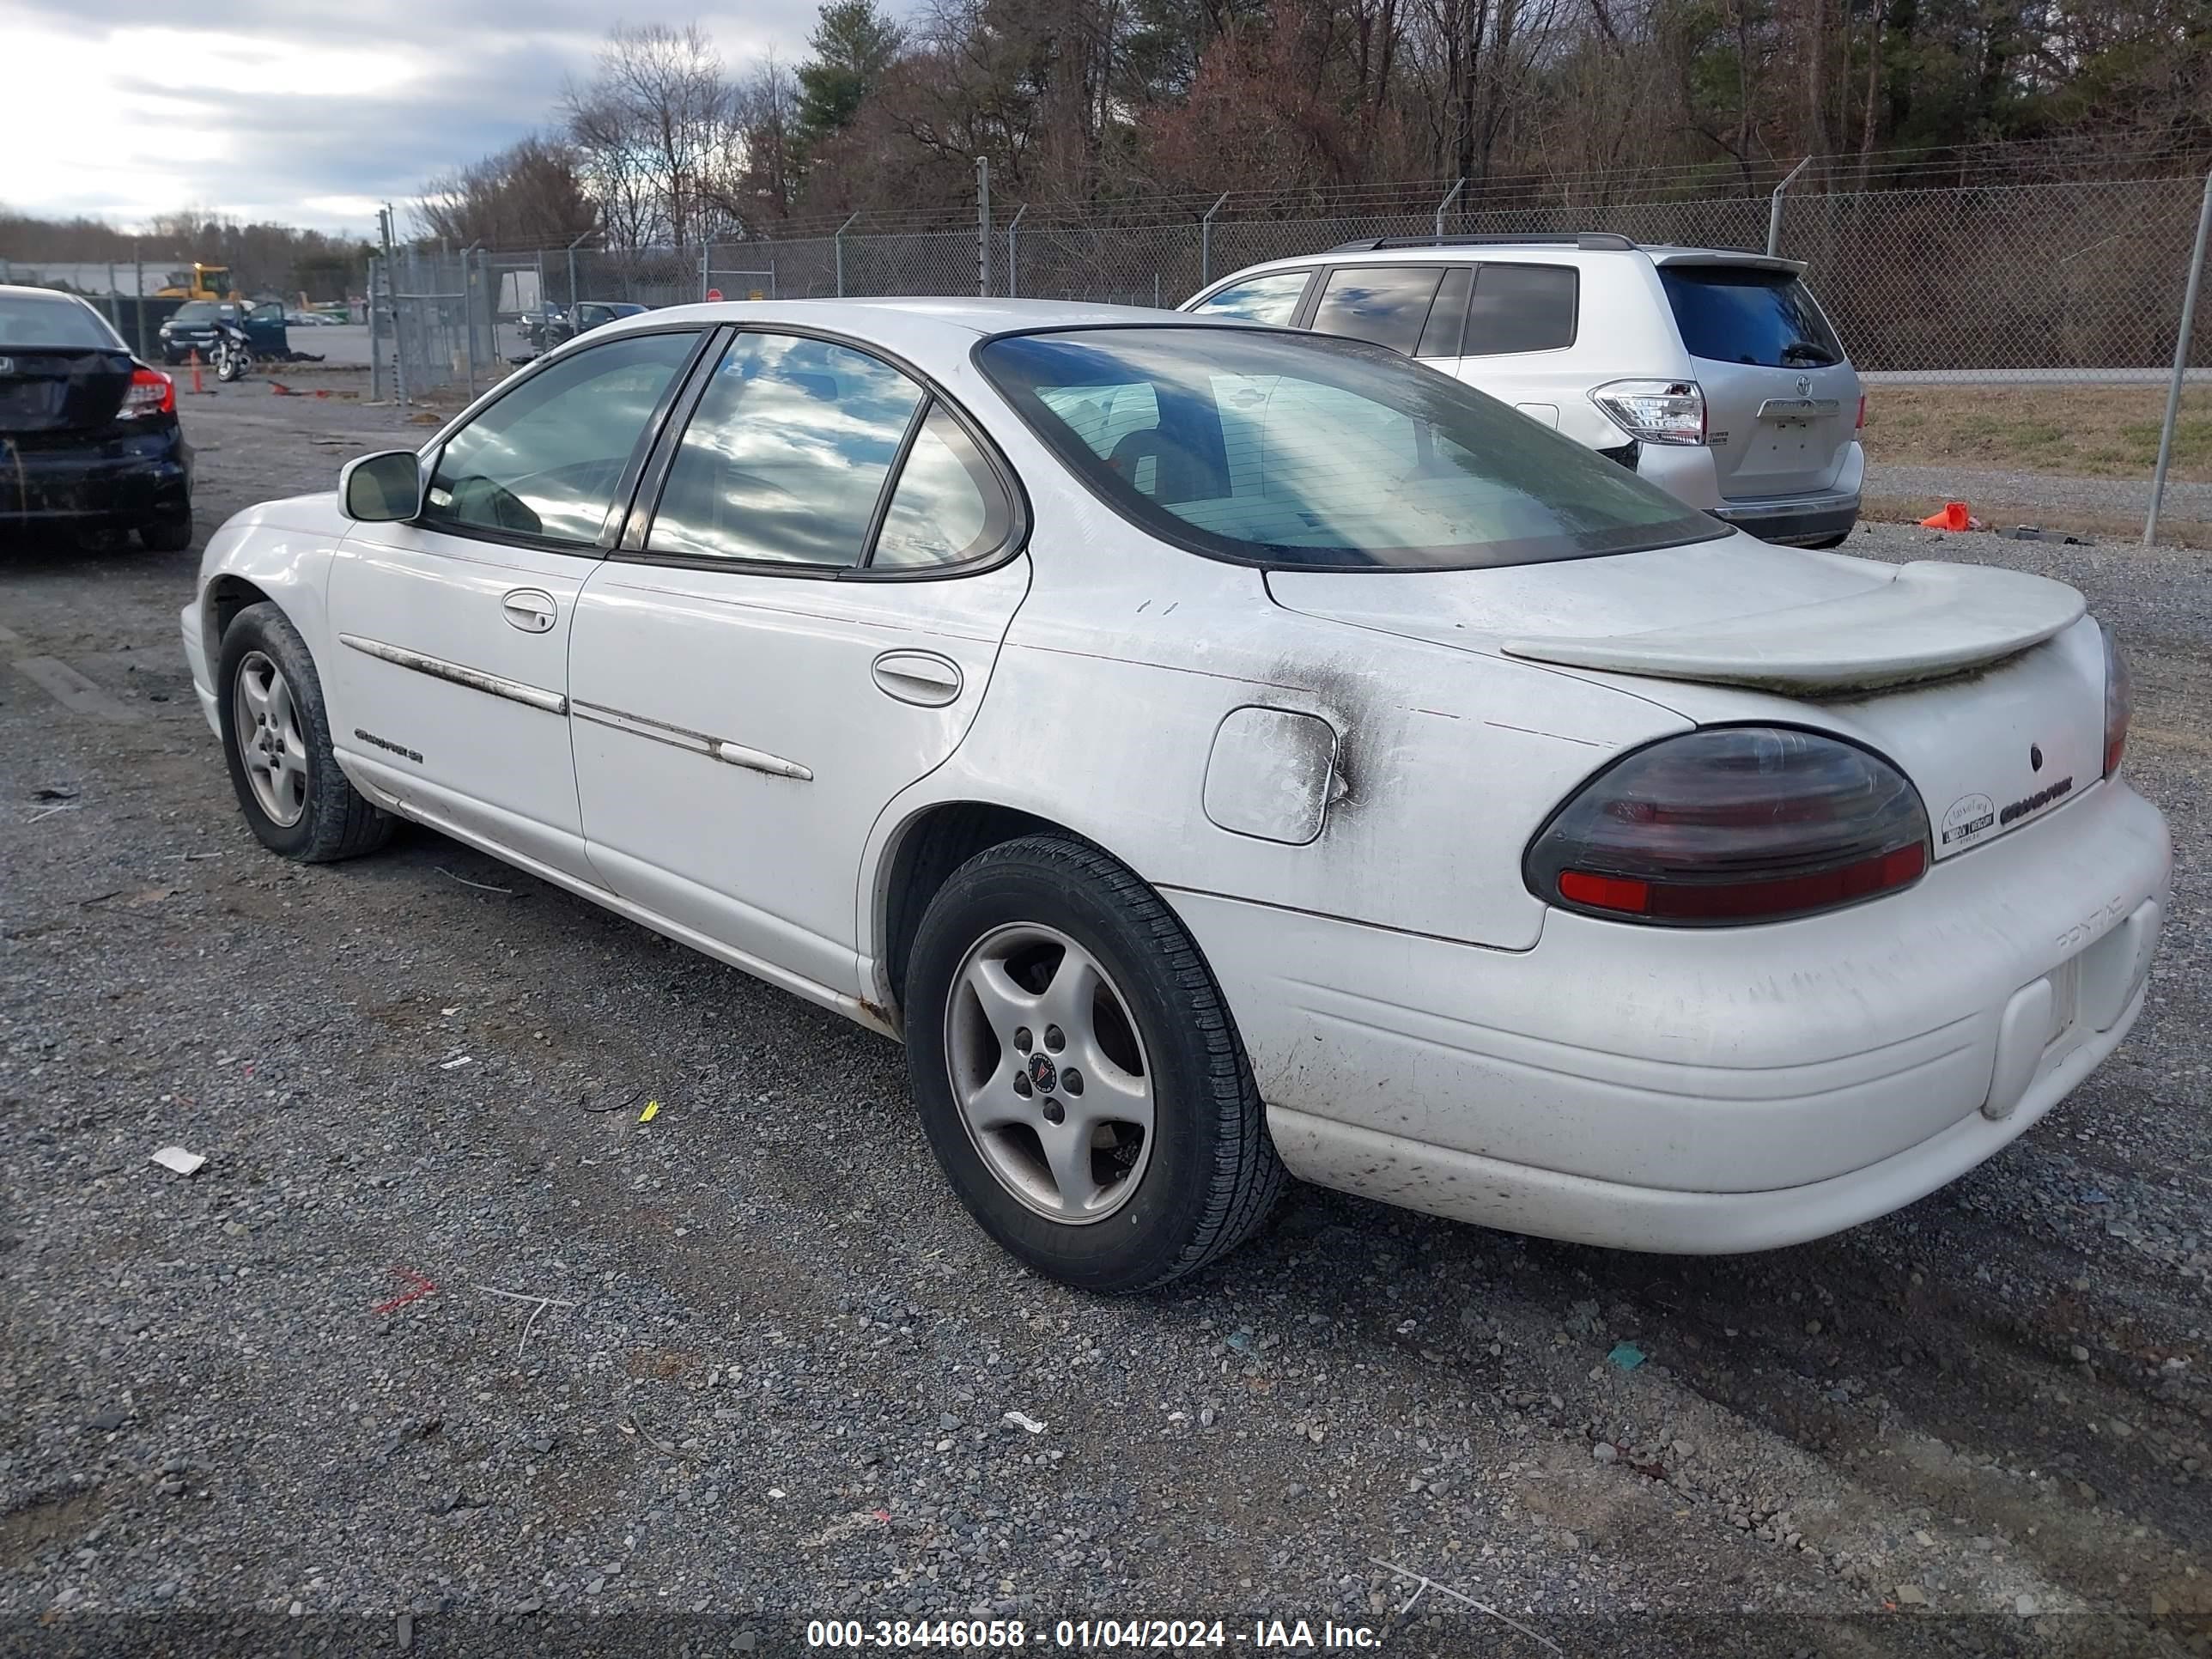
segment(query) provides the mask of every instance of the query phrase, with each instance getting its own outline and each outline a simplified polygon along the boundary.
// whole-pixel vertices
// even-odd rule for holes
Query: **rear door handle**
[[[507,592],[502,598],[502,613],[509,624],[525,632],[544,633],[554,628],[557,613],[556,604],[551,596],[540,590],[520,588]]]
[[[962,671],[956,662],[935,653],[911,650],[887,650],[874,659],[872,671],[878,687],[894,699],[924,707],[940,707],[951,703],[960,696],[963,684]]]

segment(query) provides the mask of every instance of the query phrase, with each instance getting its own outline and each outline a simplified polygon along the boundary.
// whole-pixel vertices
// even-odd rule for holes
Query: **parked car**
[[[291,356],[283,307],[272,302],[249,304],[233,301],[195,301],[185,303],[160,327],[159,335],[164,362],[173,365],[186,362],[196,350],[202,363],[209,362],[220,335],[218,324],[228,323],[243,329],[255,357],[265,360],[283,360]]]
[[[0,530],[105,534],[134,531],[149,551],[181,552],[191,542],[191,453],[178,418],[171,377],[136,360],[106,318],[79,298],[47,289],[0,284]]]
[[[333,493],[253,507],[215,535],[180,626],[191,676],[251,830],[274,853],[310,862],[367,853],[412,818],[905,1043],[921,1127],[975,1218],[1036,1272],[1097,1291],[1136,1291],[1212,1261],[1261,1224],[1285,1175],[1495,1227],[1642,1250],[1740,1252],[1813,1238],[1905,1204],[1984,1160],[2057,1105],[2137,1018],[2170,880],[2166,826],[2121,770],[2130,702],[2119,654],[2071,587],[2002,568],[1859,561],[1762,544],[1474,389],[1365,343],[1115,307],[936,300],[686,306],[597,329],[507,379],[416,451],[351,460]]]
[[[1802,264],[1735,250],[1638,245],[1615,234],[1364,239],[1316,255],[1255,264],[1207,288],[1182,307],[1190,313],[1295,326],[1387,345],[1468,382],[1639,471],[1681,500],[1768,541],[1831,548],[1846,538],[1858,515],[1863,475],[1863,390],[1842,345],[1802,278]]]
[[[624,318],[644,314],[650,307],[632,302],[583,301],[568,308],[550,306],[520,313],[518,323],[532,351],[541,354],[582,332]]]
[[[319,327],[338,325],[343,319],[335,316],[315,310],[286,309],[282,314],[287,327],[301,326]]]

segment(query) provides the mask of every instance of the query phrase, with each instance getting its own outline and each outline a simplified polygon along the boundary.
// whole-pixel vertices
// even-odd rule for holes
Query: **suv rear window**
[[[1791,272],[1750,266],[1660,265],[1659,273],[1687,352],[1693,357],[1724,362],[1781,368],[1820,368],[1844,362],[1844,349],[1806,286]]]

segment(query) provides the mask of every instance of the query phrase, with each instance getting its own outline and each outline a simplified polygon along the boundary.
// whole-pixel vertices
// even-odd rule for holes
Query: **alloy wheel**
[[[289,827],[299,822],[306,809],[307,791],[307,751],[291,689],[272,658],[256,649],[242,658],[234,684],[233,711],[236,744],[245,773],[259,809],[276,825]]]
[[[994,1176],[1025,1206],[1054,1221],[1084,1225],[1112,1216],[1134,1195],[1150,1158],[1155,1107],[1151,1070],[1127,1001],[1098,959],[1067,935],[1039,924],[1018,923],[996,928],[971,947],[956,975],[946,1012],[945,1053],[952,1092],[970,1139]]]

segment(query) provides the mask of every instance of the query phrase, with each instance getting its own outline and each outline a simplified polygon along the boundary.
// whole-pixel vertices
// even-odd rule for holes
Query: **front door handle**
[[[896,700],[924,707],[941,707],[955,702],[960,695],[964,683],[962,672],[956,661],[934,653],[913,650],[885,651],[874,659],[872,672],[879,689]]]
[[[555,601],[550,595],[537,589],[520,588],[507,592],[502,598],[502,614],[509,624],[525,632],[544,633],[554,628],[557,613]]]

